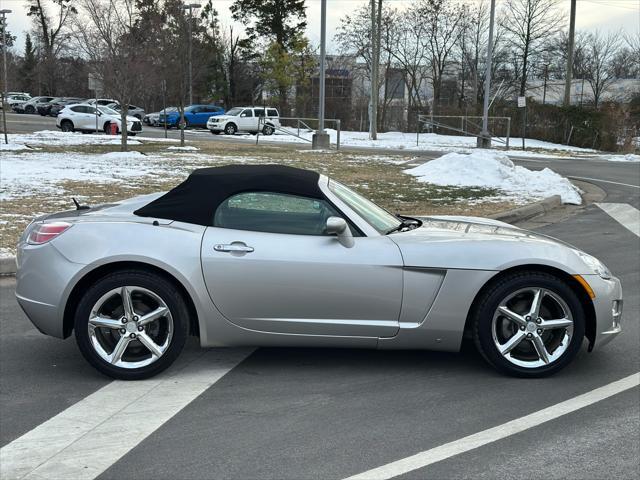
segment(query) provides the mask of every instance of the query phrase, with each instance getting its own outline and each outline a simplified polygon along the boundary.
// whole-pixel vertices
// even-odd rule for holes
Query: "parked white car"
[[[207,128],[214,134],[219,134],[223,132],[228,135],[232,135],[239,131],[254,133],[260,132],[265,135],[270,135],[274,133],[276,128],[280,126],[279,113],[277,109],[269,107],[234,107],[223,115],[215,116],[208,119]]]
[[[106,106],[113,103],[118,103],[118,101],[114,99],[102,98],[94,99],[96,98],[86,99],[85,103],[91,105],[97,104],[101,106]]]
[[[138,106],[133,105],[129,105],[128,108],[127,114],[135,117],[141,120],[145,116],[145,112],[143,108]],[[120,113],[121,109],[120,104],[116,102],[109,104],[105,106],[116,111]]]
[[[93,132],[100,131],[109,132],[111,124],[116,123],[118,133],[122,131],[122,126],[119,112],[103,106],[99,106],[97,112],[93,105],[85,104],[73,104],[65,107],[58,115],[56,121],[56,126],[66,132],[80,131],[85,132]],[[138,118],[131,116],[126,117],[128,134],[132,136],[142,131],[142,123]]]
[[[14,105],[23,104],[32,99],[29,95],[16,93],[12,94],[11,93],[6,96],[4,103],[6,103],[10,109],[13,108]],[[2,102],[0,102],[0,108],[2,108]]]

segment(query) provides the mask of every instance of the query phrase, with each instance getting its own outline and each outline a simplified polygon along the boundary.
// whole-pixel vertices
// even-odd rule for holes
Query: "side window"
[[[74,106],[76,107],[71,107],[71,110],[76,113],[85,113],[85,111],[86,107],[80,106]]]
[[[203,109],[200,107],[194,107],[191,111],[190,113],[194,114],[201,113]]]
[[[275,117],[279,116],[278,113],[279,112],[275,109],[267,109],[267,115],[270,117]]]
[[[250,109],[246,109],[242,111],[241,117],[253,117],[253,111]]]
[[[326,220],[332,216],[340,216],[338,212],[324,200],[292,195],[268,192],[243,192],[230,197],[220,204],[214,215],[213,227],[274,233],[306,235],[326,235]]]
[[[263,117],[265,116],[263,108],[256,108],[255,110],[254,108],[255,116],[258,117]]]

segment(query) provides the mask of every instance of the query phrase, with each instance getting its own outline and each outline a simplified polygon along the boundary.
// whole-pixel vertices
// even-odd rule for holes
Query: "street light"
[[[189,105],[193,104],[192,74],[192,30],[193,10],[201,7],[201,5],[196,3],[190,3],[192,4],[183,5],[183,10],[189,10],[189,17],[188,32],[189,36],[188,53],[188,66],[189,88]]]
[[[7,73],[7,59],[6,55],[7,49],[7,38],[6,33],[7,27],[6,14],[12,13],[12,11],[8,9],[0,9],[0,15],[2,15],[1,25],[3,30],[3,59],[4,77],[3,82],[2,105],[3,127],[4,134],[5,144],[8,144],[8,140],[6,118],[6,103],[8,90]]]
[[[319,87],[319,106],[318,110],[319,114],[319,124],[317,132],[312,137],[312,149],[328,149],[330,146],[329,135],[324,131],[325,115],[325,82],[326,64],[325,60],[326,52],[326,9],[327,7],[326,0],[321,0],[321,35],[320,58]]]
[[[490,89],[493,47],[494,22],[495,14],[495,0],[491,0],[489,34],[487,49],[487,55],[485,83],[485,89],[483,107],[482,131],[477,141],[477,147],[490,148],[491,144],[491,136],[488,130],[488,121]]]

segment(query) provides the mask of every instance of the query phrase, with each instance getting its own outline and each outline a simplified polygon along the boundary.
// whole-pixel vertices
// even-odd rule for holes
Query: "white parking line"
[[[596,203],[597,206],[630,231],[640,237],[640,211],[629,204],[611,203]]]
[[[454,456],[486,445],[532,428],[583,408],[640,385],[640,371],[627,377],[568,400],[506,423],[440,446],[424,451],[412,456],[396,461],[350,477],[346,480],[389,479],[427,466]]]
[[[640,190],[640,186],[624,183],[594,178],[577,176],[568,176],[569,178],[581,180],[587,180],[617,185],[635,188]]]
[[[129,382],[114,381],[0,449],[0,478],[8,479],[94,479],[185,407],[247,357],[254,350],[242,349],[217,349],[207,351],[183,368],[150,380]]]

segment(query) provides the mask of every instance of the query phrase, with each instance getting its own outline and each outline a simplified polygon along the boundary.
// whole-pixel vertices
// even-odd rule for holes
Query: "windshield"
[[[396,217],[384,209],[345,186],[335,180],[329,179],[329,189],[353,210],[380,233],[385,233],[400,226],[402,222]]]
[[[231,116],[239,116],[243,109],[241,108],[237,108],[237,107],[229,110],[226,114],[226,115]]]
[[[112,109],[105,106],[99,106],[98,109],[101,113],[109,115],[114,115],[118,116],[121,114],[120,113]]]

